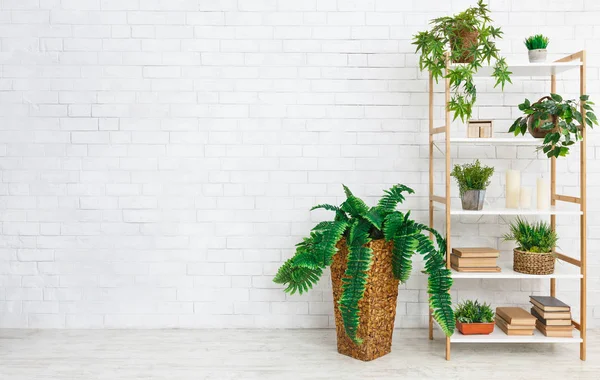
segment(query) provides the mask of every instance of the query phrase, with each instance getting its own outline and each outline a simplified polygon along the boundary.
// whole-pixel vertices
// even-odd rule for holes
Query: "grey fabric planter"
[[[461,197],[462,206],[463,210],[482,210],[485,197],[485,190],[469,190],[464,193]]]
[[[528,52],[529,58],[529,62],[532,63],[541,63],[546,62],[547,58],[547,50],[545,49],[535,49],[533,50],[529,50]]]

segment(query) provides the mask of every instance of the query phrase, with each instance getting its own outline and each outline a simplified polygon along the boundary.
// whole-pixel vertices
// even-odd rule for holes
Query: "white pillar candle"
[[[521,187],[520,192],[520,208],[525,209],[530,209],[531,207],[532,192],[532,188],[530,187]]]
[[[550,206],[550,188],[549,183],[542,178],[537,178],[537,209],[548,209]]]
[[[512,208],[514,209],[519,208],[520,194],[520,183],[521,185],[520,176],[520,172],[517,170],[507,170],[506,175],[506,208]]]

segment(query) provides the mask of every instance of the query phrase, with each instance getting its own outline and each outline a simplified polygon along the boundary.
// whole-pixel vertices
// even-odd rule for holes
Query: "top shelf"
[[[511,77],[544,77],[546,78],[552,75],[555,75],[581,67],[582,63],[578,61],[574,62],[557,62],[535,63],[513,64],[509,64],[509,71],[512,72]],[[483,66],[473,75],[477,77],[491,77],[494,70],[493,66]],[[462,64],[452,64],[449,68],[453,68]]]

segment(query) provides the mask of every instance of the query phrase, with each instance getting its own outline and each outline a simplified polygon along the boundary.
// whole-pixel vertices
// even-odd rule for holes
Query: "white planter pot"
[[[529,62],[532,63],[539,63],[546,62],[547,56],[547,50],[545,49],[536,49],[534,50],[529,50],[528,52],[529,58]]]

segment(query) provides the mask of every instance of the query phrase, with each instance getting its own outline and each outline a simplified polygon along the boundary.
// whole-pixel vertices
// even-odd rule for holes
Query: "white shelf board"
[[[454,334],[450,338],[451,343],[580,343],[582,340],[579,335],[579,330],[573,329],[573,338],[555,337],[547,337],[535,328],[533,336],[511,336],[507,335],[497,326],[495,326],[494,331],[488,335],[463,335],[456,329]],[[438,328],[437,320],[435,323]]]
[[[576,270],[577,268],[568,264],[563,264],[562,262],[558,262],[555,266],[555,273],[548,275],[533,275],[520,273],[513,270],[511,265],[506,265],[500,264],[501,272],[483,273],[459,272],[452,269],[452,279],[548,279],[552,278],[563,279],[578,279],[582,277],[581,273]]]
[[[537,146],[543,144],[543,139],[527,138],[522,138],[517,137],[513,138],[450,138],[451,144],[457,143],[458,144],[474,144],[497,145],[509,145],[532,146]],[[436,143],[443,142],[445,140],[436,140]]]
[[[493,207],[485,205],[483,209],[478,211],[476,210],[465,210],[458,208],[454,208],[450,210],[451,215],[469,215],[473,216],[492,215],[512,215],[533,216],[556,215],[581,215],[583,211],[573,208],[569,209],[552,207],[548,209],[541,210],[535,209],[512,209],[501,207]],[[445,209],[444,205],[437,203],[433,206],[437,209]]]
[[[534,63],[508,64],[508,69],[512,72],[511,77],[544,77],[545,79],[549,79],[550,75],[555,75],[574,69],[578,68],[583,64],[580,62],[546,62],[544,63]],[[474,76],[479,77],[491,77],[494,70],[494,66],[484,66],[480,68]],[[454,64],[449,67],[455,67],[461,64]]]

